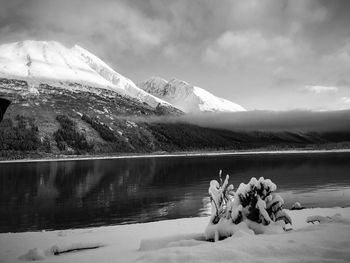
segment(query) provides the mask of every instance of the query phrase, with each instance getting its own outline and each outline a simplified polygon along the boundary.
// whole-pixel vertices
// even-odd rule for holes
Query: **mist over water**
[[[164,117],[130,118],[136,121],[159,123],[181,123],[197,125],[203,127],[221,129],[225,129],[233,131],[279,131],[302,132],[321,132],[344,131],[350,131],[350,110],[319,112],[312,111],[297,110],[293,111],[252,111],[228,113],[211,113],[191,114],[175,117]]]

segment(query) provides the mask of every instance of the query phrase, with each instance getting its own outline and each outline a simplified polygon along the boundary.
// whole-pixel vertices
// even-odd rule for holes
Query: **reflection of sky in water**
[[[9,231],[68,228],[120,224],[210,215],[210,201],[208,195],[209,180],[218,179],[218,170],[223,169],[223,175],[230,174],[230,182],[237,188],[241,182],[247,183],[252,176],[269,178],[277,184],[279,194],[284,198],[287,208],[297,201],[307,207],[349,206],[350,202],[350,153],[334,154],[266,155],[242,156],[153,158],[116,160],[104,160],[11,164],[0,164],[0,232]]]

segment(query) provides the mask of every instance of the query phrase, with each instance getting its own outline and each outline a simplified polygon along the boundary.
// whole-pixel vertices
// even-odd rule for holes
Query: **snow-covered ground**
[[[203,234],[209,220],[209,217],[172,220],[140,224],[114,226],[86,229],[40,232],[12,233],[0,234],[0,262],[16,262],[35,258],[40,259],[44,262],[185,262],[323,262],[350,262],[350,208],[317,208],[313,209],[296,210],[288,212],[293,221],[293,230],[281,233],[256,235],[245,231],[239,231],[233,236],[222,241],[213,243],[204,241]],[[75,251],[58,255],[52,253],[81,247],[99,247],[94,249]],[[315,218],[323,221],[319,224],[306,223],[307,218],[316,215],[323,216]]]

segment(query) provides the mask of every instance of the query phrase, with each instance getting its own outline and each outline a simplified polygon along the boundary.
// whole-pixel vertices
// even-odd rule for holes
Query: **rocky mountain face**
[[[145,91],[159,98],[168,102],[178,108],[187,113],[214,112],[230,112],[245,111],[245,109],[241,106],[228,100],[220,98],[205,90],[199,87],[194,86],[184,81],[176,79],[172,79],[168,81],[158,77],[153,77],[138,85]]]
[[[23,41],[0,46],[0,98],[9,99],[11,103],[0,126],[0,151],[5,158],[16,158],[22,156],[22,152],[57,154],[128,152],[150,152],[158,149],[152,141],[150,133],[140,125],[128,119],[133,118],[152,116],[181,115],[183,112],[137,87],[133,82],[115,71],[97,57],[77,45],[69,49],[57,42],[35,41]]]
[[[29,84],[24,80],[0,78],[0,97],[8,99],[11,103],[0,126],[0,151],[4,152],[5,157],[19,155],[23,152],[44,152],[43,143],[49,143],[47,153],[60,154],[102,153],[119,152],[155,152],[157,148],[152,141],[152,136],[142,123],[138,124],[131,120],[151,116],[178,115],[183,113],[175,108],[164,107],[161,103],[156,108],[131,97],[119,94],[111,90],[95,87],[90,91],[91,87],[74,83],[70,84],[71,89],[62,89],[58,87],[43,83],[38,86]],[[68,128],[58,120],[58,116],[64,116],[74,123],[69,129],[75,133],[67,131],[59,149],[58,145],[57,130]],[[78,139],[82,135],[90,145],[88,149],[77,147],[73,141]],[[24,146],[28,143],[35,145],[30,147]]]

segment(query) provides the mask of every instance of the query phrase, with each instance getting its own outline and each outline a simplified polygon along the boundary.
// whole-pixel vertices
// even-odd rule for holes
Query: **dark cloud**
[[[0,0],[0,43],[29,39],[48,40],[57,40],[67,45],[80,44],[106,61],[121,73],[138,82],[156,74],[166,78],[178,77],[241,104],[249,109],[259,108],[280,109],[303,108],[343,108],[340,98],[350,96],[346,91],[342,91],[344,85],[338,85],[341,90],[338,98],[328,101],[322,100],[309,94],[307,98],[299,99],[299,91],[304,85],[333,86],[347,79],[350,66],[350,1],[346,0],[310,0],[306,1],[284,0],[223,0],[217,1],[205,0],[60,0]]]

